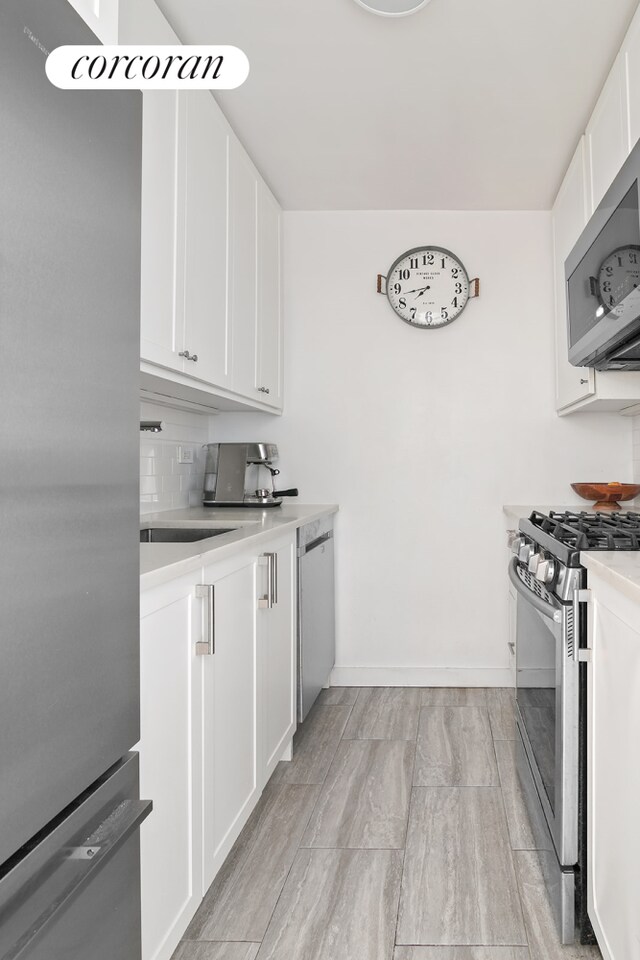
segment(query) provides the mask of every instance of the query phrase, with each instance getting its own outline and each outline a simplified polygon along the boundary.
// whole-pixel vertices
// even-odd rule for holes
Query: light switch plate
[[[194,460],[194,452],[192,447],[188,446],[184,446],[180,445],[178,451],[178,462],[181,464],[193,464]]]

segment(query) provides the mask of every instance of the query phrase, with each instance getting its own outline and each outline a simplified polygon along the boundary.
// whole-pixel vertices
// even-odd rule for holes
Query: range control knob
[[[528,561],[527,567],[529,572],[535,576],[537,571],[538,567],[542,560],[541,554],[537,553],[533,553],[530,557]]]
[[[525,539],[521,536],[516,536],[511,542],[511,550],[514,555],[519,556],[520,549],[525,543]]]
[[[551,558],[545,558],[539,563],[535,572],[535,578],[543,583],[549,584],[554,578],[556,570],[556,566],[555,561]]]
[[[533,553],[533,545],[524,541],[519,549],[518,556],[518,560],[522,563],[526,565],[529,561]]]

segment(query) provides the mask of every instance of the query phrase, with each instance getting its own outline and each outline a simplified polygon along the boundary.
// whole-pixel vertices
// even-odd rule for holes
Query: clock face
[[[389,270],[386,281],[387,296],[392,307],[401,319],[413,326],[425,329],[433,329],[447,325],[457,318],[468,302],[470,291],[469,278],[463,265],[450,251],[437,247],[420,247],[408,251],[398,258]]]
[[[640,246],[626,245],[612,252],[601,264],[598,275],[598,290],[600,301],[609,313],[620,314],[624,311],[624,300],[640,286]]]

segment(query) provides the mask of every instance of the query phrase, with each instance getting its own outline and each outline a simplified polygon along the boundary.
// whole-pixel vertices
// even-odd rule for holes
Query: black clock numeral
[[[440,314],[442,320],[444,321],[448,320],[449,316],[448,311],[446,307],[441,307]]]
[[[393,289],[396,295],[400,294],[402,289],[400,283],[395,282]]]
[[[444,271],[445,268],[445,257],[441,258],[441,266]]]
[[[615,297],[612,295],[610,295],[609,298],[609,305],[611,306],[615,305]]]
[[[433,320],[433,315],[431,311],[426,311],[425,316],[425,323],[429,325],[432,324]]]
[[[459,269],[455,267],[451,269],[451,275],[454,279],[458,277],[459,273]]]
[[[414,257],[410,258],[410,268],[413,270],[417,270],[419,265],[418,262],[418,258],[412,258]]]
[[[399,300],[399,307],[402,309],[406,309],[407,303],[406,304],[406,299],[402,296]]]
[[[609,265],[605,267],[605,273],[608,277],[612,277],[613,273],[613,266]]]
[[[422,260],[422,265],[425,266],[427,265],[427,259],[426,255],[423,255]]]
[[[410,278],[410,270],[406,269],[399,269],[398,272],[398,276],[400,280],[406,280]]]
[[[630,263],[632,264],[636,264],[638,263],[637,254],[634,252],[630,252],[629,257]]]
[[[456,282],[455,287],[455,294],[457,295],[461,295],[463,291],[462,285],[460,282]]]
[[[458,308],[458,296],[454,297],[452,301],[452,305],[454,308]]]
[[[416,313],[417,312],[415,307],[411,307],[409,312],[410,314],[410,319],[415,321]]]
[[[609,281],[604,281],[602,286],[603,292],[607,293],[611,292],[611,282]]]
[[[619,267],[622,267],[622,258],[621,256],[617,256],[616,258],[618,262]]]
[[[428,253],[427,256],[427,264],[431,266],[432,265],[434,264],[435,256],[433,253]]]

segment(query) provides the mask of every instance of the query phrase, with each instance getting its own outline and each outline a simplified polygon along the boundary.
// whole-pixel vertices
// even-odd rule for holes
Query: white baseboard
[[[335,666],[331,675],[331,686],[408,686],[431,687],[511,687],[513,683],[510,667],[498,668],[449,668],[427,667],[361,667]]]

